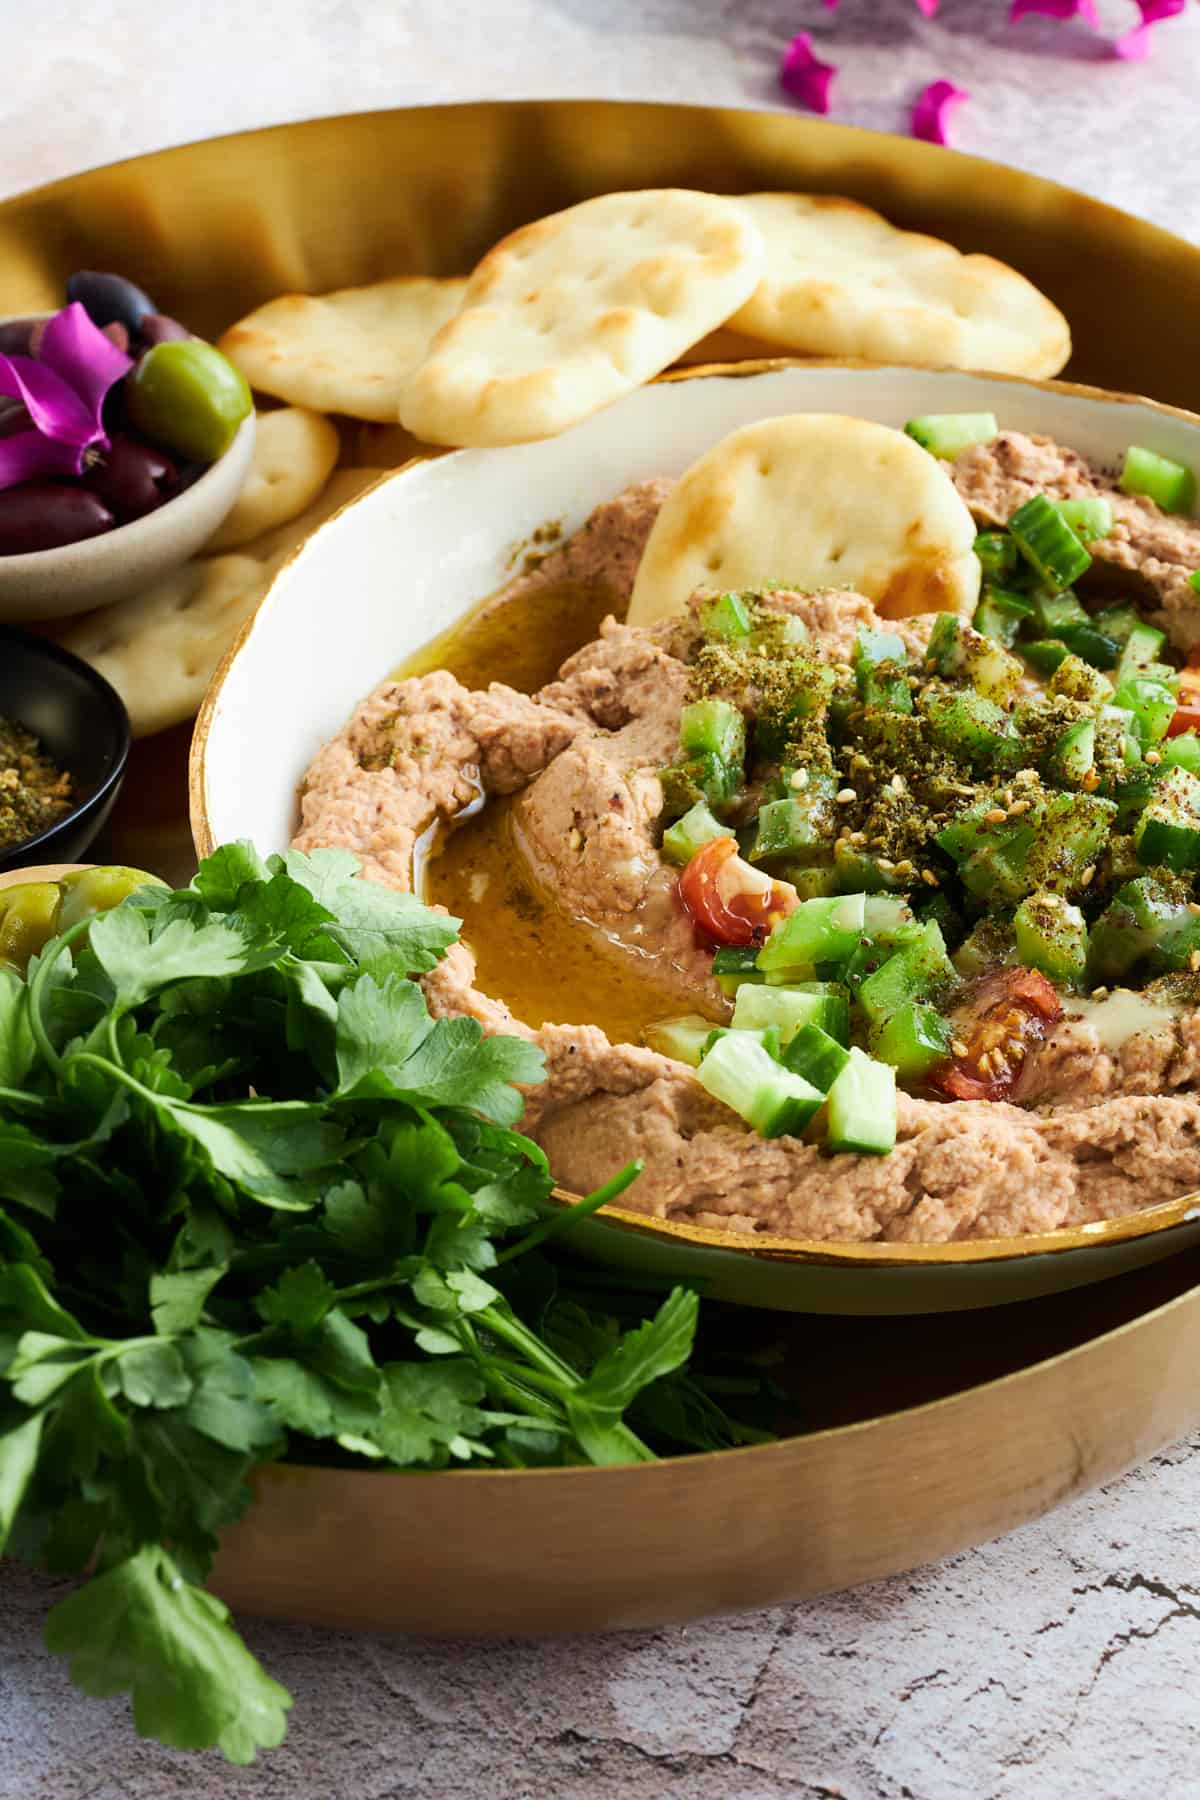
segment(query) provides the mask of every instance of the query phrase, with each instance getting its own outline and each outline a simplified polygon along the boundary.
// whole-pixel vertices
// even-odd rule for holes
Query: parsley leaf
[[[159,925],[160,915],[148,915],[133,906],[120,906],[95,920],[89,930],[89,950],[112,983],[114,1004],[125,1011],[139,1005],[169,983],[187,979],[224,977],[270,966],[279,957],[276,945],[257,943],[217,918],[200,925],[176,916]]]
[[[325,908],[336,921],[328,934],[360,963],[376,957],[385,959],[389,968],[400,974],[428,973],[456,938],[461,921],[428,908],[413,895],[398,892],[358,878],[359,862],[351,853],[338,850],[319,850],[306,854],[292,850],[269,858],[271,870],[283,869]]]
[[[218,1746],[235,1765],[254,1761],[257,1750],[281,1743],[292,1697],[264,1672],[230,1625],[228,1608],[212,1595],[186,1581],[171,1557],[158,1545],[148,1545],[57,1605],[48,1618],[45,1635],[49,1649],[69,1657],[72,1680],[87,1694],[104,1698],[129,1689],[137,1731],[170,1747],[195,1750]]]
[[[613,1441],[613,1430],[643,1387],[683,1366],[690,1354],[697,1326],[699,1301],[694,1291],[676,1288],[653,1317],[624,1336],[615,1347],[600,1358],[585,1381],[567,1397],[567,1410],[573,1430],[586,1451],[597,1463],[628,1461],[628,1449]]]
[[[499,1124],[512,1125],[520,1118],[525,1103],[512,1083],[536,1083],[544,1078],[544,1055],[536,1046],[516,1037],[484,1037],[479,1021],[468,1017],[448,1017],[439,1019],[404,1065],[396,1087],[401,1096],[422,1105],[470,1108]]]
[[[19,1089],[33,1067],[35,1057],[35,1044],[29,1017],[28,990],[14,971],[0,965],[0,1087]]]
[[[381,984],[367,974],[341,992],[337,1000],[336,1053],[340,1094],[354,1099],[389,1093],[401,1085],[403,1065],[433,1028],[420,988],[400,975],[389,975]]]

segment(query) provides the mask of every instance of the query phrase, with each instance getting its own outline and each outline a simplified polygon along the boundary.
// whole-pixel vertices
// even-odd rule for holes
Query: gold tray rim
[[[1014,1262],[1030,1256],[1056,1255],[1148,1238],[1191,1221],[1200,1206],[1200,1190],[1136,1213],[1019,1238],[983,1238],[935,1244],[845,1243],[736,1232],[655,1217],[608,1204],[592,1216],[626,1233],[680,1246],[735,1253],[740,1257],[786,1265],[852,1268],[931,1269],[958,1265]],[[206,805],[207,747],[221,692],[260,615],[307,545],[382,488],[430,461],[461,452],[431,446],[421,450],[350,498],[289,554],[220,661],[207,688],[193,728],[188,767],[189,821],[197,856],[208,856],[216,847]],[[861,358],[779,356],[732,363],[716,362],[666,370],[650,386],[704,379],[743,379],[790,368],[864,370],[916,367],[897,363],[880,364]],[[1108,403],[1143,407],[1200,429],[1200,414],[1143,396],[1060,379],[1037,379],[986,372],[986,380]],[[560,1190],[555,1195],[567,1206],[580,1197]]]

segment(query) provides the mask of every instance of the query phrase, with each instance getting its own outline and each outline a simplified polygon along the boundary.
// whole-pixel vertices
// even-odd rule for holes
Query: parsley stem
[[[570,1393],[584,1385],[583,1378],[515,1317],[495,1306],[488,1305],[473,1316],[492,1333],[523,1353],[534,1368],[557,1380]],[[612,1429],[627,1447],[630,1461],[657,1461],[653,1451],[623,1422]]]
[[[57,1074],[61,1068],[63,1059],[51,1043],[42,1017],[41,996],[50,969],[54,966],[63,950],[72,944],[87,931],[92,922],[92,918],[85,918],[51,941],[42,954],[36,971],[29,985],[29,1015],[32,1032],[39,1051],[51,1070]]]
[[[503,1263],[525,1253],[534,1247],[567,1230],[615,1198],[633,1183],[644,1169],[644,1160],[638,1158],[633,1160],[602,1186],[569,1207],[557,1211],[537,1224],[522,1238],[499,1253],[497,1263]]]
[[[44,1110],[49,1103],[46,1097],[5,1087],[0,1087],[0,1101],[14,1106],[18,1108],[25,1107],[37,1110]]]

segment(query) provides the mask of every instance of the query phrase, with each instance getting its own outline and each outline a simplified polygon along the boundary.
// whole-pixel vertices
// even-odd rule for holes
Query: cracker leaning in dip
[[[724,548],[739,585],[697,583],[682,613],[673,580],[655,594],[653,551],[713,468],[742,467],[740,431],[679,478],[642,482],[595,511],[582,530],[490,600],[469,631],[475,668],[491,621],[498,657],[540,592],[604,589],[616,614],[537,691],[461,683],[447,668],[382,683],[314,761],[303,784],[298,846],[353,849],[371,879],[404,888],[414,881],[464,920],[463,941],[425,983],[432,1008],[536,1039],[549,1067],[523,1118],[565,1186],[584,1192],[616,1157],[643,1156],[647,1173],[627,1202],[664,1217],[806,1239],[930,1241],[1039,1232],[1136,1211],[1200,1185],[1200,675],[1180,663],[1200,559],[1190,471],[1134,445],[1119,475],[983,415],[915,419],[875,487],[879,519],[905,518],[897,498],[915,456],[929,485],[919,522],[953,521],[947,547],[983,587],[968,624],[970,580],[949,609],[943,583],[905,584],[902,617],[884,616],[888,562],[903,568],[906,532],[872,538],[871,509],[846,510],[845,567],[875,570],[877,600],[830,580],[824,492],[757,473],[759,504],[727,515]],[[769,421],[766,443],[834,442],[824,415]],[[618,622],[646,581],[648,624]],[[963,551],[956,521],[964,505],[981,531]],[[565,968],[578,1010],[561,1022]]]

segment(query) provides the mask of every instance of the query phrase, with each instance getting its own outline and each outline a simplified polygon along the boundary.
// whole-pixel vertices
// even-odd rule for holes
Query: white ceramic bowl
[[[248,472],[255,439],[255,418],[253,411],[243,422],[225,453],[185,490],[149,514],[102,535],[60,547],[13,556],[0,556],[0,622],[24,622],[65,617],[117,601],[139,592],[198,551],[222,523],[240,493]]]
[[[1200,468],[1200,418],[1147,402],[1061,384],[885,367],[804,364],[699,373],[646,386],[563,437],[499,450],[463,451],[416,463],[384,479],[321,528],[282,571],[210,687],[192,746],[192,832],[202,854],[229,838],[250,837],[264,852],[287,846],[296,826],[298,785],[317,748],[338,731],[359,699],[384,676],[506,580],[513,546],[553,519],[569,534],[595,505],[639,478],[679,473],[711,444],[751,420],[794,411],[838,411],[898,426],[916,414],[991,410],[1005,427],[1048,434],[1101,461],[1118,464],[1132,442]],[[712,1231],[620,1213],[589,1228],[587,1248],[598,1255],[705,1278],[717,1293],[734,1300],[826,1311],[920,1311],[991,1304],[1098,1280],[1200,1241],[1200,1208],[1185,1199],[1124,1219],[1031,1238],[927,1246],[814,1244]]]

